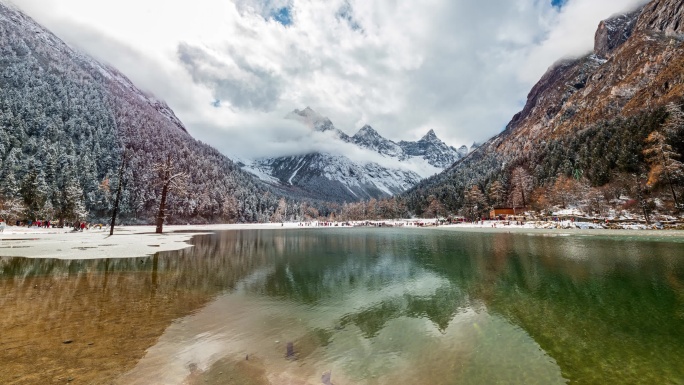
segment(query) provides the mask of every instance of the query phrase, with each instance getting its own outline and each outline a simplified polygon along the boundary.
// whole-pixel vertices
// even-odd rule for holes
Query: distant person
[[[80,227],[80,231],[82,231],[86,228],[86,224],[85,222],[81,222]]]
[[[0,219],[0,233],[4,232],[6,225],[3,219]]]

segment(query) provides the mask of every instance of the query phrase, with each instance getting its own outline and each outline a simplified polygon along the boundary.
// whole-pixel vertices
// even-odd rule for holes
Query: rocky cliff
[[[612,17],[600,23],[596,32],[594,50],[579,58],[560,61],[551,67],[531,90],[524,108],[514,116],[503,132],[488,141],[443,173],[423,182],[407,194],[415,210],[421,211],[427,202],[421,197],[436,196],[451,201],[454,209],[463,204],[462,190],[477,183],[484,191],[495,178],[508,183],[512,166],[522,165],[535,174],[536,184],[543,184],[548,177],[562,171],[566,173],[580,167],[588,168],[593,167],[579,162],[579,158],[588,159],[585,149],[591,146],[590,142],[583,144],[577,141],[597,139],[586,135],[586,131],[601,125],[611,126],[609,135],[629,136],[630,132],[620,132],[636,127],[634,121],[628,124],[623,122],[641,119],[639,124],[655,124],[655,120],[663,118],[657,112],[670,102],[682,102],[684,94],[684,2],[680,0],[654,0],[632,12]],[[593,159],[596,164],[601,156],[611,159],[612,153],[633,151],[628,162],[634,168],[636,163],[644,161],[638,146],[643,146],[642,132],[635,132],[629,143],[630,148],[609,148],[597,149]],[[604,176],[595,178],[595,183],[609,181],[611,170],[603,170]],[[561,144],[577,144],[580,153],[571,152]],[[564,154],[565,159],[558,159],[547,151]],[[641,118],[646,114],[654,116],[651,120]]]
[[[491,143],[496,143],[496,150],[507,154],[523,149],[541,140],[570,134],[598,121],[633,115],[647,109],[652,109],[678,99],[684,95],[684,27],[680,21],[684,13],[684,3],[676,0],[657,0],[629,14],[616,16],[600,23],[596,35],[594,52],[578,59],[562,61],[552,66],[530,92],[525,107],[509,123],[503,135]]]

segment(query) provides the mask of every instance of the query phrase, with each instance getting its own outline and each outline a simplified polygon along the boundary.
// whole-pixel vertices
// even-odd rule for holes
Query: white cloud
[[[531,87],[552,63],[564,56],[579,56],[591,50],[594,32],[600,20],[619,12],[632,9],[645,0],[571,0],[560,10],[541,0],[491,0],[483,3],[466,0],[233,0],[206,0],[201,2],[150,0],[15,0],[16,4],[67,41],[117,67],[140,86],[167,101],[194,136],[228,153],[242,156],[291,154],[307,148],[302,127],[282,119],[290,110],[309,106],[330,117],[337,127],[350,134],[367,122],[391,140],[416,140],[432,127],[444,141],[455,146],[484,140],[499,132],[522,106]],[[284,7],[293,24],[285,27],[273,18]],[[216,98],[222,102],[219,109],[211,105]]]

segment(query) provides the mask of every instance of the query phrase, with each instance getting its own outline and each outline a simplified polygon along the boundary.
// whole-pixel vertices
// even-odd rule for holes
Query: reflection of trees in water
[[[443,332],[459,311],[485,303],[487,311],[499,314],[525,330],[559,363],[565,377],[577,382],[638,382],[665,383],[668,379],[684,377],[679,358],[684,357],[684,262],[681,258],[681,244],[570,237],[562,238],[504,234],[459,233],[400,230],[359,231],[347,229],[343,231],[237,231],[194,237],[194,248],[144,258],[72,261],[13,258],[0,259],[0,327],[1,332],[0,379],[25,378],[25,383],[51,382],[70,376],[97,383],[105,383],[134,364],[173,321],[201,307],[221,292],[234,289],[241,281],[247,291],[312,305],[342,303],[348,293],[368,294],[367,305],[342,316],[338,326],[356,325],[368,339],[377,335],[389,321],[401,317],[428,318]],[[266,275],[256,280],[242,281],[246,276],[267,266]],[[418,291],[413,284],[431,280]],[[66,339],[74,339],[73,344],[61,344]],[[627,362],[632,372],[623,372]]]
[[[443,332],[459,310],[485,303],[489,312],[501,314],[514,324],[521,326],[559,363],[566,377],[581,382],[623,381],[625,361],[634,369],[634,378],[642,376],[656,382],[684,377],[678,357],[684,356],[684,319],[682,315],[684,271],[680,244],[648,241],[631,241],[596,238],[530,236],[519,234],[413,234],[373,233],[369,236],[320,234],[315,242],[294,244],[279,255],[274,269],[264,280],[252,283],[248,290],[314,305],[356,290],[381,291],[392,283],[437,276],[448,281],[429,294],[389,293],[346,315],[340,321],[341,325],[355,324],[369,338],[377,335],[389,321],[401,317],[428,318]]]
[[[44,259],[7,258],[0,260],[0,307],[4,313],[0,320],[0,381],[27,384],[65,382],[69,376],[85,383],[106,383],[131,368],[174,320],[198,309],[223,290],[229,290],[253,269],[262,265],[266,259],[251,256],[242,251],[234,255],[235,243],[229,238],[235,235],[222,235],[215,238],[208,236],[195,237],[196,247],[178,252],[167,252],[144,258],[76,261]]]
[[[681,311],[684,304],[680,289],[671,282],[682,282],[684,277],[684,261],[680,260],[681,247],[675,243],[614,241],[606,239],[553,238],[515,236],[508,260],[504,269],[486,269],[490,274],[496,270],[496,277],[490,275],[486,279],[474,281],[468,290],[485,301],[490,312],[499,313],[531,335],[547,353],[556,359],[565,377],[577,383],[663,383],[684,377],[681,359],[684,355],[684,318]]]

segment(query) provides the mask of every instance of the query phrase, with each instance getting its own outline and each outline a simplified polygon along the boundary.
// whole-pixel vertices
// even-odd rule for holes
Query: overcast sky
[[[351,135],[366,123],[391,140],[417,140],[431,128],[447,143],[456,147],[476,141],[482,142],[501,131],[515,113],[523,107],[528,91],[551,64],[564,57],[585,55],[592,49],[594,32],[600,20],[635,8],[646,0],[198,0],[12,0],[15,4],[70,44],[118,68],[143,89],[166,101],[195,137],[215,146],[227,154],[243,157],[284,155],[303,151],[304,128],[283,118],[288,112],[308,106],[331,119],[337,127]]]

